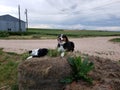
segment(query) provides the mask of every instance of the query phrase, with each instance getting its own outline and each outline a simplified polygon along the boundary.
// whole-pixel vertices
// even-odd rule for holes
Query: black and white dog
[[[46,48],[39,49],[41,48],[37,49],[34,49],[29,51],[30,56],[26,59],[29,59],[35,57],[42,57],[46,55],[47,55],[48,51],[48,49]]]
[[[59,35],[57,41],[58,39],[58,43],[57,48],[58,52],[61,52],[61,57],[63,57],[66,51],[67,52],[71,52],[69,51],[73,52],[75,47],[74,43],[71,41],[69,41],[67,36],[63,34],[61,34]]]

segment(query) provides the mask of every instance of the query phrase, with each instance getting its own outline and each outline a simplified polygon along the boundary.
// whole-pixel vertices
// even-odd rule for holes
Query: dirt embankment
[[[97,57],[89,56],[89,60],[94,63],[94,69],[89,73],[89,77],[92,77],[93,79],[93,84],[91,85],[84,81],[80,80],[78,82],[74,82],[70,84],[64,85],[66,84],[60,84],[59,80],[64,78],[65,77],[70,75],[71,71],[71,70],[66,58],[54,57],[55,58],[48,57],[38,58],[34,58],[26,61],[20,64],[19,69],[19,88],[22,90],[59,90],[120,90],[120,63],[107,59],[105,59]]]

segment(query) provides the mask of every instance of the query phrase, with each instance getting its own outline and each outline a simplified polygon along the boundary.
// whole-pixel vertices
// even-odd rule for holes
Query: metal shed
[[[6,15],[4,15],[0,16],[0,31],[11,31],[16,32],[21,30],[22,32],[26,31],[25,24],[25,22],[21,20],[19,20],[19,19],[8,14]]]

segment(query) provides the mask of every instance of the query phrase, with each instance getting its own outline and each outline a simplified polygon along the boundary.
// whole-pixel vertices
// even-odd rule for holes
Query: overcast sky
[[[9,14],[13,16],[18,17],[18,5],[20,5],[21,9],[21,19],[25,21],[25,9],[29,10],[28,11],[28,13],[29,27],[42,28],[55,28],[74,29],[89,29],[106,30],[110,30],[114,31],[115,30],[119,30],[120,32],[120,0],[0,0],[0,15],[2,15]]]

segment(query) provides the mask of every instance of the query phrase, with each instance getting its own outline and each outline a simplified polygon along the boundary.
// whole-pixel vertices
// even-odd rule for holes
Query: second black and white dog
[[[59,35],[57,41],[58,39],[58,45],[57,46],[58,52],[61,52],[61,56],[62,58],[65,54],[65,52],[71,52],[69,51],[73,52],[75,47],[74,43],[71,41],[69,41],[67,36],[63,34],[61,34]]]
[[[46,55],[47,55],[48,51],[48,49],[46,48],[39,49],[41,48],[37,49],[34,49],[29,51],[30,56],[26,59],[29,59],[35,57],[42,57]]]

